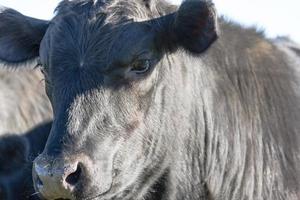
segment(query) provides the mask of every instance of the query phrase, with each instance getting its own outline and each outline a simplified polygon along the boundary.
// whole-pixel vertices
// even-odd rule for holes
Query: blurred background
[[[244,26],[257,26],[260,30],[263,29],[268,37],[285,36],[289,37],[299,43],[300,43],[300,0],[214,0],[217,8],[220,15],[223,15]],[[56,6],[61,0],[0,0],[0,5],[13,8],[21,12],[26,15],[44,19],[51,19],[53,15],[53,11]],[[168,0],[175,4],[180,4],[181,0]]]

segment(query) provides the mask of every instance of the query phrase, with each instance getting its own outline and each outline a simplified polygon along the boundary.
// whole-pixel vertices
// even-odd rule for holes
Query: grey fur
[[[0,69],[0,135],[6,133],[23,133],[27,131],[35,126],[39,123],[52,119],[52,113],[50,105],[48,100],[44,91],[44,82],[42,76],[38,70],[33,70],[29,68],[20,70],[11,70],[6,67],[2,65]]]

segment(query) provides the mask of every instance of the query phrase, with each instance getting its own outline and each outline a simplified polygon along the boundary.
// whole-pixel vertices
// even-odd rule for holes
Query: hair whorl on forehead
[[[158,0],[160,1],[154,0],[63,0],[58,6],[55,11],[59,15],[65,15],[71,12],[75,12],[77,14],[96,14],[100,12],[105,12],[109,16],[120,16],[124,17],[133,18],[146,19],[168,14],[169,13],[176,10],[176,6],[171,5],[164,0]]]

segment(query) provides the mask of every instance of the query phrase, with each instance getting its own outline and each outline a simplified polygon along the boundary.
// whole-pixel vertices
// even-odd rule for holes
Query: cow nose
[[[55,161],[50,164],[42,159],[37,158],[34,163],[33,170],[33,178],[34,184],[36,191],[40,193],[40,195],[47,199],[72,199],[75,190],[77,185],[79,185],[83,177],[82,175],[84,166],[81,162],[75,161],[66,163],[66,161],[60,162]]]

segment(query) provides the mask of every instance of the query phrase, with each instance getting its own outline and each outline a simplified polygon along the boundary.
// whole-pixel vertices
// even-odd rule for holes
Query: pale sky
[[[266,30],[267,35],[270,37],[275,37],[278,35],[283,36],[289,36],[300,44],[300,0],[214,0],[219,13],[226,16],[235,21],[246,26],[250,26],[255,25]],[[0,0],[0,5],[13,8],[27,15],[43,19],[51,19],[54,9],[60,0]],[[182,0],[169,0],[174,3],[179,4]]]

